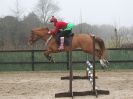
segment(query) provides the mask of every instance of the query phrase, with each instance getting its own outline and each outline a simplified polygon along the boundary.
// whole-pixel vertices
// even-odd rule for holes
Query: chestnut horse
[[[28,41],[28,44],[32,45],[33,43],[39,39],[40,39],[44,40],[46,47],[47,47],[44,53],[44,54],[49,61],[54,62],[54,61],[51,55],[49,54],[54,53],[62,52],[63,51],[59,51],[58,48],[58,43],[57,45],[56,40],[54,36],[48,34],[49,29],[47,28],[36,28],[31,31],[31,35]],[[64,50],[63,50],[64,52],[67,51],[73,50],[77,48],[80,48],[86,53],[92,54],[93,52],[93,40],[91,35],[87,34],[75,34],[72,38],[72,42],[71,46],[65,46]],[[107,67],[107,65],[108,61],[104,59],[105,46],[103,40],[101,38],[95,37],[95,54],[98,59],[99,59],[102,66],[102,68]]]

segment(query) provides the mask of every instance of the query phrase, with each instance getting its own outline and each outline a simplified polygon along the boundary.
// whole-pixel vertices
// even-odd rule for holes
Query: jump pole
[[[95,73],[95,36],[93,34],[92,38],[93,36],[93,93],[94,91],[97,98],[97,92],[95,88],[96,88]]]
[[[70,76],[69,85],[70,95],[72,98],[73,99],[73,95],[72,84],[73,76],[73,72],[72,59],[72,51],[69,51],[69,60],[70,72]]]

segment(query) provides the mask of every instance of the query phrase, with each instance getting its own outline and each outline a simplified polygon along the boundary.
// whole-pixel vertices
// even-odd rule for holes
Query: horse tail
[[[95,49],[98,51],[99,51],[100,58],[104,57],[105,51],[105,46],[104,42],[101,38],[97,37],[95,37],[95,44],[98,44],[100,49]]]

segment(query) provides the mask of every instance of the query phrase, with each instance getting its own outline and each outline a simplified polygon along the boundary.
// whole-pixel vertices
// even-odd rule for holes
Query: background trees
[[[49,18],[53,15],[57,15],[56,14],[60,9],[56,2],[55,2],[52,0],[38,0],[38,4],[35,6],[35,10],[34,10],[27,15],[24,15],[24,13],[21,7],[21,2],[20,4],[19,0],[16,0],[15,6],[14,7],[11,11],[13,12],[13,15],[6,16],[4,17],[0,17],[0,49],[24,49],[29,48],[27,45],[27,40],[30,34],[31,29],[36,28],[34,27],[49,26],[51,27],[48,23]],[[132,44],[133,40],[133,27],[120,27],[119,25],[119,28],[111,25],[91,25],[86,23],[82,23],[82,21],[80,24],[76,24],[73,30],[74,33],[81,33],[81,30],[83,34],[84,33],[87,33],[94,34],[97,36],[101,37],[105,42],[107,47],[120,47],[124,44],[129,45],[127,44]],[[82,30],[81,29],[82,26]]]
[[[36,12],[36,14],[39,18],[43,25],[47,25],[48,19],[57,12],[59,11],[59,8],[56,2],[53,1],[55,0],[39,0],[37,5],[36,8],[35,14]]]

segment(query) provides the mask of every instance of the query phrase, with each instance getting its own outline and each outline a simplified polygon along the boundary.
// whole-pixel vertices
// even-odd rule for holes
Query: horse
[[[31,30],[31,34],[28,40],[28,44],[31,45],[35,42],[40,39],[42,39],[45,43],[46,50],[44,52],[45,57],[51,62],[55,62],[51,55],[52,53],[56,53],[63,52],[71,51],[77,48],[81,48],[83,52],[88,53],[92,55],[93,53],[93,40],[92,35],[88,34],[83,34],[85,33],[79,34],[74,34],[74,36],[72,38],[71,46],[65,46],[63,51],[62,49],[62,51],[58,50],[58,45],[56,41],[55,36],[51,35],[48,34],[49,28],[45,27],[41,27],[39,28],[35,28]],[[99,60],[101,64],[101,66],[103,69],[107,67],[108,63],[108,62],[105,58],[105,54],[104,56],[105,50],[105,46],[104,42],[101,38],[97,37],[95,37],[95,55]]]

